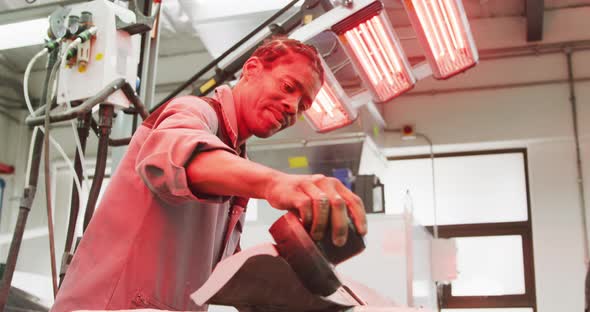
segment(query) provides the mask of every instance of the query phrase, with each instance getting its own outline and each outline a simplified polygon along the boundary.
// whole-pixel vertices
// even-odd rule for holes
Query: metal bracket
[[[138,9],[136,4],[136,0],[129,1],[129,9],[133,11],[136,17],[136,21],[133,23],[129,23],[125,22],[118,17],[120,16],[116,16],[116,26],[117,30],[121,30],[125,31],[131,35],[133,35],[150,31],[153,27],[155,19],[155,15],[153,16],[146,16]]]
[[[32,206],[36,191],[36,187],[32,186],[27,186],[24,191],[24,195],[21,199],[20,203],[20,207],[21,209],[25,209],[29,211]]]

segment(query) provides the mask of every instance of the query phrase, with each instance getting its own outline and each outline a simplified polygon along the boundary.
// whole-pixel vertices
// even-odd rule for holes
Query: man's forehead
[[[304,93],[304,94],[313,99],[321,86],[321,80],[318,73],[314,68],[310,59],[302,55],[295,53],[291,53],[282,56],[273,62],[271,69],[271,71],[276,78],[293,80]]]
[[[311,93],[311,90],[319,88],[321,81],[319,74],[312,66],[309,61],[303,64],[299,62],[294,62],[289,64],[285,64],[280,72],[283,75],[291,79],[295,80],[305,89]]]

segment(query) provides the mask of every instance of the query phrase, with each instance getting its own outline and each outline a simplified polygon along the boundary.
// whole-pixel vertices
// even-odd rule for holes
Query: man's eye
[[[282,83],[282,87],[283,91],[287,92],[288,93],[292,93],[296,91],[296,87],[288,83]]]

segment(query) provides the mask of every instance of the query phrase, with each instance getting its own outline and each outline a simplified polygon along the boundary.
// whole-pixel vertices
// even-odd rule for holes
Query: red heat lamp
[[[352,64],[361,77],[372,98],[375,103],[382,103],[390,100],[413,88],[417,80],[385,11],[381,1],[357,0],[349,7],[339,7],[329,11],[295,32],[291,37],[303,41],[309,40],[322,31],[329,29],[336,34]],[[419,41],[425,51],[425,55],[432,75],[437,79],[445,79],[464,71],[478,63],[478,54],[461,0],[404,0],[403,2]],[[316,132],[325,132],[348,125],[357,117],[356,109],[330,70],[326,70],[326,81],[310,109],[304,114]],[[324,68],[329,68],[324,61]]]
[[[351,101],[336,79],[331,71],[326,70],[324,74],[324,82],[315,99],[311,107],[304,112],[306,119],[317,133],[327,132],[350,124],[357,118],[357,113],[349,107]],[[324,68],[329,68],[322,58],[320,58]]]
[[[445,79],[464,71],[478,63],[478,54],[461,0],[404,0],[403,2],[412,24],[416,32],[421,45],[426,52],[426,58],[432,70],[433,76],[437,79]]]
[[[383,9],[383,5],[380,1],[376,1],[333,26],[332,30],[338,35],[355,67],[362,77],[376,102],[385,102],[411,89],[416,81],[410,66],[393,29]]]

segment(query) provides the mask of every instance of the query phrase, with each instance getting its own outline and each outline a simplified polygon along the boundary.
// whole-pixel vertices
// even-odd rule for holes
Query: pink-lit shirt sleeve
[[[144,142],[138,154],[136,161],[136,171],[151,191],[160,199],[170,204],[181,204],[188,201],[222,202],[230,198],[226,196],[218,196],[206,194],[194,194],[189,187],[185,167],[190,159],[199,153],[218,149],[222,149],[235,154],[235,151],[222,142],[216,135],[218,127],[218,119],[214,110],[208,103],[194,96],[187,96],[174,99],[167,106],[154,123],[153,129]]]

